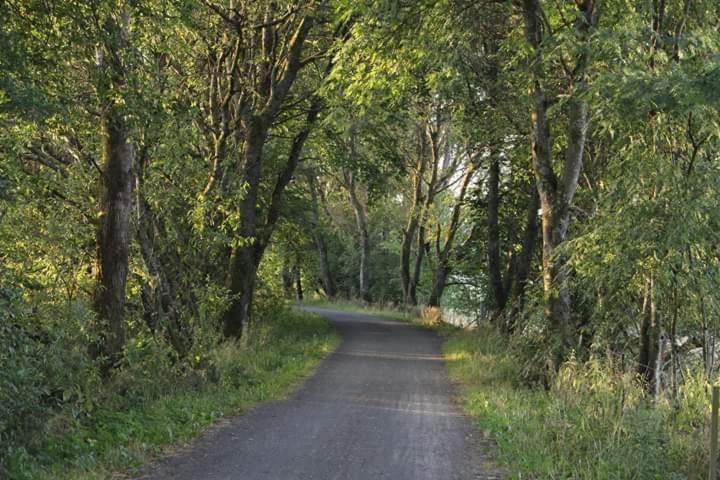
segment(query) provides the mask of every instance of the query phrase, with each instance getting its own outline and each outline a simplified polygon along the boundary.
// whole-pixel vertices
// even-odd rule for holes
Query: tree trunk
[[[638,374],[645,384],[649,392],[653,392],[655,385],[655,377],[656,363],[658,354],[657,350],[659,343],[659,313],[655,301],[655,289],[654,276],[651,275],[647,285],[643,311],[643,320],[640,332],[640,348],[638,362]]]
[[[131,208],[133,147],[127,140],[128,134],[119,116],[109,107],[109,111],[104,114],[101,124],[102,134],[101,144],[103,170],[100,182],[100,209],[97,228],[97,281],[94,296],[94,305],[101,331],[100,335],[102,343],[101,353],[107,357],[111,366],[118,360],[124,346],[125,338],[124,323],[125,291],[129,262],[129,220]]]
[[[526,287],[530,274],[533,256],[537,242],[539,230],[539,222],[538,211],[540,207],[538,194],[535,187],[531,185],[530,193],[525,230],[524,229],[522,244],[520,253],[515,258],[514,276],[512,284],[512,304],[511,321],[514,321],[520,311],[524,308],[525,292]],[[513,327],[509,325],[511,331]]]
[[[296,296],[298,301],[303,301],[304,297],[302,282],[302,273],[300,268],[296,266],[295,273]]]
[[[415,260],[412,275],[408,289],[409,303],[410,305],[414,306],[418,304],[417,295],[417,288],[420,282],[423,260],[427,249],[426,238],[426,227],[425,229],[424,221],[419,227],[417,235]]]
[[[256,282],[256,277],[259,264],[256,260],[255,249],[251,247],[233,248],[230,260],[228,277],[226,285],[230,292],[238,296],[231,303],[223,318],[225,338],[241,338],[249,326],[252,304]]]
[[[238,113],[236,134],[241,141],[242,151],[238,158],[239,176],[247,186],[244,197],[240,202],[240,245],[233,248],[231,252],[226,283],[234,298],[223,319],[225,337],[240,337],[248,330],[257,273],[261,260],[280,215],[284,192],[292,178],[299,162],[301,152],[322,107],[322,98],[317,95],[312,95],[303,128],[294,136],[285,164],[277,175],[264,219],[260,219],[260,194],[262,175],[263,150],[271,127],[279,114],[301,69],[305,64],[301,56],[304,45],[316,20],[311,16],[302,17],[292,35],[283,45],[278,45],[278,22],[272,21],[276,13],[276,5],[268,4],[265,20],[255,39],[259,39],[258,52],[262,57],[260,62],[246,62],[243,67],[249,67],[253,79],[240,88],[239,96],[255,97],[252,104],[242,101]],[[333,64],[332,58],[327,65],[323,76],[330,74]],[[232,75],[239,71],[233,66]],[[232,86],[239,87],[239,82]]]
[[[322,234],[318,232],[314,232],[312,236],[319,255],[321,280],[324,292],[328,298],[334,298],[337,294],[334,278],[332,274],[326,242]]]
[[[166,270],[162,260],[158,255],[156,247],[155,215],[145,195],[145,173],[147,160],[145,151],[141,151],[137,158],[136,191],[138,218],[137,236],[142,258],[152,282],[142,282],[142,294],[145,322],[154,334],[161,332],[179,355],[184,356],[188,350],[192,339],[185,338],[182,329],[178,304],[178,291],[174,279]]]
[[[427,162],[427,147],[424,132],[420,132],[418,136],[418,154],[417,163],[413,180],[413,198],[407,225],[402,234],[401,253],[401,281],[404,304],[413,306],[417,305],[417,284],[419,277],[422,259],[424,239],[418,241],[417,257],[414,271],[411,271],[411,261],[412,245],[419,227],[423,206],[423,185]]]
[[[401,253],[401,282],[403,294],[403,302],[407,305],[413,306],[417,305],[416,291],[415,284],[411,278],[411,258],[413,239],[414,241],[418,225],[417,217],[412,213],[405,230],[402,232]],[[421,255],[420,250],[417,255]]]
[[[365,207],[358,196],[353,172],[345,169],[344,173],[353,210],[355,214],[360,254],[359,277],[359,295],[362,300],[370,303],[369,286],[369,237]]]
[[[473,177],[475,170],[475,166],[471,163],[465,168],[467,168],[452,210],[450,222],[446,231],[444,243],[440,247],[440,236],[441,232],[439,226],[437,231],[436,246],[438,257],[438,266],[435,272],[433,284],[428,304],[433,307],[439,307],[442,295],[446,286],[447,279],[452,270],[451,261],[456,235],[461,224],[461,211],[465,198],[468,187]]]
[[[531,72],[533,83],[532,95],[533,107],[531,114],[532,126],[532,158],[542,213],[543,251],[543,281],[545,296],[545,314],[549,321],[551,330],[559,340],[553,359],[554,365],[558,368],[572,340],[573,334],[571,292],[568,284],[569,276],[566,256],[562,254],[556,255],[556,251],[567,239],[571,208],[581,169],[587,129],[587,106],[578,95],[585,90],[584,69],[587,59],[587,50],[578,55],[572,86],[573,94],[568,103],[568,139],[561,173],[558,177],[553,168],[551,131],[547,113],[550,99],[543,86],[544,75],[542,57],[543,28],[541,24],[542,15],[539,0],[523,0],[526,40],[535,51]],[[580,19],[577,23],[580,35],[584,37],[597,20],[594,1],[590,0],[578,0],[576,3]]]
[[[312,200],[313,218],[314,226],[312,236],[318,253],[320,264],[321,281],[327,297],[333,298],[337,295],[337,291],[330,264],[327,246],[325,239],[321,231],[322,224],[318,205],[319,199],[315,177],[309,173],[308,180]]]
[[[281,275],[284,297],[287,298],[291,298],[292,294],[292,276],[289,265],[287,259],[284,259],[283,264]]]
[[[97,316],[100,344],[94,353],[106,357],[103,373],[107,374],[120,358],[125,342],[125,328],[124,323],[126,282],[129,265],[130,218],[133,175],[134,149],[129,140],[129,130],[111,92],[125,83],[125,71],[117,59],[119,51],[112,48],[122,49],[127,48],[129,13],[123,11],[121,24],[111,24],[112,32],[119,42],[111,46],[99,44],[96,49],[96,65],[105,71],[106,77],[99,85],[98,93],[103,102],[100,122],[101,136],[101,158],[102,170],[99,180],[99,210],[96,234],[97,249],[96,260],[96,282],[93,303]]]
[[[429,307],[440,307],[441,300],[451,269],[449,265],[444,263],[439,265],[434,275],[433,284],[428,302]]]
[[[492,302],[495,316],[499,315],[505,307],[507,297],[503,283],[501,267],[500,250],[499,209],[499,192],[500,160],[498,155],[493,152],[490,159],[487,200],[488,258],[488,272]]]

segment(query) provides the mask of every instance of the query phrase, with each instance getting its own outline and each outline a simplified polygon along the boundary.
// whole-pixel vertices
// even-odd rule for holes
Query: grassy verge
[[[173,446],[192,439],[223,418],[241,413],[259,402],[282,398],[336,346],[338,339],[331,331],[327,322],[317,316],[300,312],[289,312],[272,325],[259,329],[247,345],[225,344],[214,352],[212,372],[204,378],[185,376],[171,391],[118,408],[118,403],[111,400],[101,403],[90,412],[61,411],[46,424],[44,440],[30,448],[11,450],[6,461],[10,479],[98,479],[109,478],[155,458]]]
[[[594,361],[581,364],[573,361],[567,362],[550,390],[526,388],[518,378],[521,367],[504,338],[488,329],[473,331],[450,330],[446,332],[445,352],[451,377],[460,384],[460,392],[466,412],[475,419],[480,428],[491,433],[498,443],[500,460],[515,479],[537,478],[548,479],[668,479],[705,478],[706,461],[708,390],[688,378],[679,400],[672,404],[662,401],[656,403],[646,397],[631,375],[617,373],[613,374],[611,366]]]
[[[359,302],[346,300],[336,300],[330,301],[322,299],[309,299],[298,304],[309,307],[323,308],[351,313],[361,313],[390,318],[405,321],[415,321],[418,317],[418,312],[415,310],[406,310],[388,305],[372,304],[366,305]]]

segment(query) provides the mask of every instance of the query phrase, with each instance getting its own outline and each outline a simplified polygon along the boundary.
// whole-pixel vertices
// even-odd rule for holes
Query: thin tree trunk
[[[431,307],[439,307],[447,283],[447,279],[452,270],[451,261],[454,246],[454,242],[461,223],[461,210],[464,203],[468,187],[475,173],[475,165],[468,165],[452,210],[450,223],[447,228],[444,241],[441,248],[440,243],[440,228],[437,232],[436,245],[438,256],[438,266],[435,274],[430,297],[428,302]]]
[[[424,223],[419,226],[416,241],[416,254],[410,282],[408,289],[409,303],[410,305],[414,306],[418,304],[417,293],[417,289],[420,279],[424,257],[427,249],[426,240],[426,229]]]
[[[351,171],[345,169],[344,174],[352,207],[355,214],[360,254],[359,277],[359,295],[362,300],[366,302],[370,302],[369,287],[369,237],[365,207],[358,196],[354,175]]]
[[[283,291],[285,298],[291,298],[292,294],[292,273],[291,275],[289,264],[287,259],[284,259],[283,263],[283,267],[281,273],[281,278],[283,287]]]
[[[304,299],[304,295],[302,283],[302,272],[300,268],[296,266],[295,271],[295,279],[296,293],[296,297],[298,301],[302,301]]]
[[[643,313],[643,320],[640,332],[640,349],[638,361],[638,374],[645,384],[650,392],[654,391],[656,363],[658,356],[657,350],[659,343],[659,313],[655,301],[655,286],[654,277],[652,274],[647,282]]]
[[[502,278],[500,252],[499,209],[499,191],[500,161],[499,157],[496,153],[492,153],[490,160],[487,200],[487,215],[488,245],[487,249],[488,261],[488,272],[493,312],[496,317],[505,307],[507,297]]]
[[[147,159],[144,149],[137,157],[136,192],[138,217],[137,237],[142,258],[152,282],[143,282],[142,289],[145,322],[153,333],[161,332],[180,356],[184,356],[189,348],[189,344],[192,339],[184,338],[179,315],[177,288],[173,279],[166,270],[156,251],[156,234],[155,229],[156,217],[146,197],[145,180],[145,174]]]
[[[424,133],[420,132],[418,140],[418,156],[417,163],[413,180],[413,198],[407,225],[403,231],[401,247],[401,282],[403,293],[403,300],[405,304],[413,306],[417,305],[417,299],[416,290],[419,277],[419,271],[423,253],[419,245],[417,252],[420,262],[416,262],[413,276],[411,277],[411,261],[412,245],[420,224],[420,218],[422,214],[423,202],[423,185],[427,162],[426,142]],[[417,244],[421,245],[422,241]]]
[[[337,292],[330,264],[327,246],[324,236],[321,231],[321,219],[318,205],[319,199],[315,177],[311,174],[308,174],[308,182],[312,200],[312,209],[314,225],[312,235],[314,243],[318,252],[320,262],[321,278],[323,288],[327,297],[334,298],[337,294]]]
[[[525,229],[523,235],[521,250],[515,259],[515,272],[513,280],[512,295],[512,311],[510,316],[513,322],[520,311],[524,308],[525,296],[525,291],[530,274],[531,267],[539,232],[539,223],[538,211],[540,207],[539,197],[534,186],[531,186],[529,202],[527,210],[527,216]]]

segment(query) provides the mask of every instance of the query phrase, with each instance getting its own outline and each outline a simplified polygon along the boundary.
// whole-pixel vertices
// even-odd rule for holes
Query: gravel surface
[[[263,405],[212,430],[189,446],[155,465],[146,467],[137,473],[137,479],[228,480],[358,480],[362,479],[415,480],[445,480],[498,479],[502,477],[487,460],[492,457],[492,443],[476,430],[455,403],[453,386],[449,382],[441,351],[441,341],[433,332],[405,323],[367,315],[307,308],[328,318],[343,339],[339,348],[326,360],[300,390],[288,399]]]

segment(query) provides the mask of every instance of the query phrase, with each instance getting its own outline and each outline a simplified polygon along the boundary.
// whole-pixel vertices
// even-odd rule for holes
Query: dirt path
[[[456,406],[441,354],[440,341],[432,332],[403,323],[371,316],[318,309],[309,309],[330,319],[344,341],[297,393],[287,400],[270,403],[232,420],[229,424],[214,430],[177,455],[140,473],[141,479],[226,480],[375,480],[460,480],[501,478],[485,466],[488,445]]]

